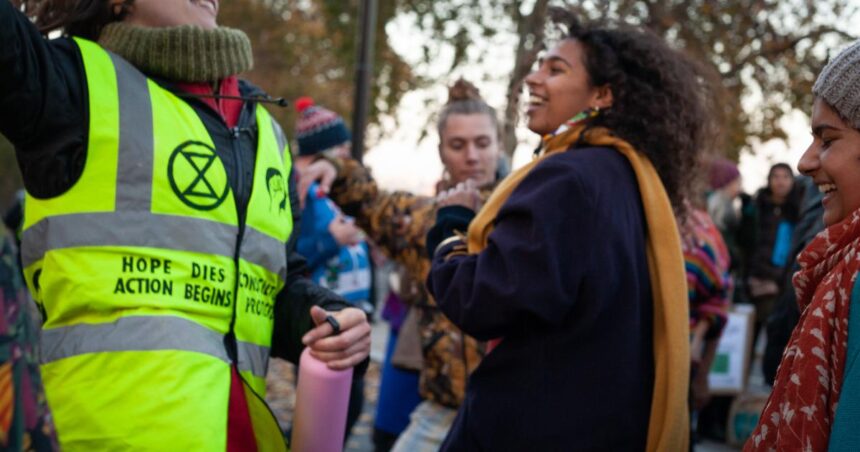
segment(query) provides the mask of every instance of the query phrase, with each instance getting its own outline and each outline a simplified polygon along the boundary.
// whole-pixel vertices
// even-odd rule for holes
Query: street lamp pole
[[[369,111],[370,89],[370,82],[373,71],[373,52],[377,13],[377,0],[363,0],[361,8],[361,23],[359,49],[359,56],[356,67],[356,79],[353,121],[352,130],[353,128],[352,155],[356,160],[361,161],[364,151],[365,130]]]

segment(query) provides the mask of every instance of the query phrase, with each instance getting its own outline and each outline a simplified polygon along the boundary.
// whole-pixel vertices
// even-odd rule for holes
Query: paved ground
[[[371,438],[375,406],[377,401],[380,372],[380,363],[384,355],[384,348],[387,338],[387,325],[378,321],[374,326],[373,333],[373,349],[371,353],[372,360],[365,381],[365,404],[363,412],[354,428],[351,436],[347,442],[345,450],[349,452],[369,452],[373,451]],[[276,359],[271,362],[268,378],[268,400],[282,427],[286,430],[291,422],[295,398],[294,387],[294,373],[293,366],[289,363]],[[739,450],[726,445],[710,442],[704,442],[696,446],[695,450],[699,452],[727,452]]]

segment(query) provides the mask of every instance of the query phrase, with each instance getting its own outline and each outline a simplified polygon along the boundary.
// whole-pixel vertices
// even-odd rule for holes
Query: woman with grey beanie
[[[801,316],[782,357],[771,396],[744,451],[796,450],[813,451],[857,451],[860,447],[860,382],[860,285],[856,282],[860,267],[860,40],[843,51],[824,68],[812,89],[815,96],[811,121],[813,141],[798,163],[798,171],[810,177],[823,194],[823,220],[826,227],[798,256],[800,268],[793,279]]]

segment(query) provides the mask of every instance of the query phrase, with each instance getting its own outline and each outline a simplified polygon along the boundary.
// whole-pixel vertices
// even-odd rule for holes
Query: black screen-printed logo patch
[[[41,288],[40,285],[40,279],[42,271],[42,269],[39,269],[34,272],[32,279],[32,284],[35,292],[39,293]]]
[[[226,198],[229,190],[229,186],[224,168],[219,162],[214,148],[205,143],[194,141],[188,141],[175,148],[168,162],[168,176],[171,187],[176,195],[183,203],[192,208],[204,211],[213,210],[222,204]]]
[[[266,185],[270,200],[270,211],[274,212],[281,213],[286,211],[287,197],[287,192],[284,178],[280,170],[271,167],[267,169],[266,176]]]

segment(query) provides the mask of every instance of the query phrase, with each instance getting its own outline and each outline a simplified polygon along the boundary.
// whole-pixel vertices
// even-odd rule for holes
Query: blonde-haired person
[[[860,88],[860,40],[844,50],[825,66],[813,87],[814,100],[811,119],[813,140],[798,163],[798,171],[809,177],[824,194],[822,201],[825,230],[814,238],[797,258],[800,268],[793,279],[801,315],[785,349],[775,380],[773,390],[761,416],[757,427],[744,447],[745,451],[799,450],[820,451],[860,451],[860,341],[860,287],[857,276],[860,271]]]
[[[430,265],[426,252],[425,239],[435,217],[437,205],[433,197],[419,196],[400,191],[388,192],[380,189],[367,171],[355,161],[330,159],[319,161],[303,173],[303,184],[322,179],[325,187],[328,179],[337,175],[330,191],[330,197],[349,215],[355,217],[357,223],[386,254],[404,267],[411,280],[424,282]],[[419,386],[423,401],[412,414],[411,421],[394,446],[395,451],[436,451],[445,436],[463,399],[467,377],[483,358],[484,348],[482,344],[465,335],[442,315],[421,283],[413,301],[409,300],[416,315],[423,353],[423,363]],[[471,200],[476,207],[487,197],[497,181],[497,164],[500,153],[500,132],[495,111],[482,99],[477,89],[469,82],[460,79],[450,87],[448,103],[441,110],[437,124],[439,139],[439,155],[447,175],[440,184],[443,191],[464,183],[477,187],[475,198]]]

